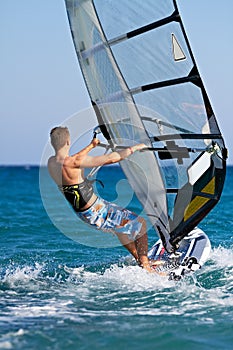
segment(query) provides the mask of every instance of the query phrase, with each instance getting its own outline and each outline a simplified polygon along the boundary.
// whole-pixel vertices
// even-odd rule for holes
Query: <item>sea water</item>
[[[39,167],[0,167],[1,190],[0,203],[1,216],[0,229],[0,349],[32,350],[37,349],[77,350],[86,349],[123,349],[132,350],[167,349],[171,350],[233,349],[233,221],[232,217],[233,197],[233,167],[228,167],[226,181],[221,201],[199,226],[208,234],[213,248],[209,259],[202,269],[193,275],[179,282],[170,281],[155,274],[150,274],[130,262],[127,251],[117,243],[111,235],[95,232],[71,214],[65,202],[60,202],[60,198],[51,200],[57,190],[51,183],[46,191],[39,179]],[[118,184],[123,175],[119,167],[107,167],[102,169],[101,177],[106,187],[98,189],[103,197],[112,201],[118,201],[122,196],[123,204],[127,204],[140,213],[142,209],[131,192],[114,190],[113,183]],[[150,245],[157,239],[148,227]],[[41,172],[46,179],[46,168]]]

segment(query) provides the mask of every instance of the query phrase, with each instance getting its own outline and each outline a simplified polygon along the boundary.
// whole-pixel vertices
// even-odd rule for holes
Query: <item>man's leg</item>
[[[127,234],[121,234],[116,232],[116,234],[118,238],[124,247],[132,254],[139,265],[144,268],[148,271],[155,271],[151,268],[150,263],[147,255],[148,253],[148,238],[146,230],[146,222],[143,218],[139,217],[138,219],[142,224],[142,226],[140,231],[135,241],[132,241],[129,239]]]
[[[148,238],[146,228],[146,221],[142,218],[141,217],[138,219],[142,224],[142,226],[140,232],[135,241],[136,251],[137,249],[138,261],[139,265],[146,269],[146,270],[151,271],[151,269],[148,257]]]
[[[129,239],[127,234],[124,234],[116,233],[117,236],[122,245],[132,254],[136,261],[138,261],[138,255],[136,245],[134,241],[132,241]]]

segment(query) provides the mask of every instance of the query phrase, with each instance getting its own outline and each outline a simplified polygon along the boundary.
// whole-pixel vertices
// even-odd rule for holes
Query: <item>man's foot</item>
[[[147,255],[143,255],[145,256],[141,256],[140,259],[142,261],[138,261],[139,265],[140,266],[144,269],[149,272],[155,272],[160,274],[160,272],[155,270],[157,269],[156,268],[164,264],[165,262],[161,260],[156,260],[148,259]]]
[[[148,260],[148,262],[145,262],[142,264],[139,265],[148,272],[152,273],[156,273],[162,276],[166,276],[168,274],[165,272],[157,271],[156,268],[164,264],[166,262],[159,260]]]
[[[153,259],[149,260],[149,263],[151,267],[154,267],[155,265],[155,267],[163,265],[165,262],[166,261],[160,260],[151,260]]]
[[[140,266],[148,272],[153,273],[157,272],[156,271],[155,268],[154,268],[149,264],[151,263],[147,263],[145,264],[141,264]]]

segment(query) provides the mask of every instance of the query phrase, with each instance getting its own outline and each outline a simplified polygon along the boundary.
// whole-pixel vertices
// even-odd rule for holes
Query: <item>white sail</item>
[[[118,0],[65,0],[73,39],[82,72],[102,130],[111,147],[125,147],[140,142],[145,143],[150,151],[135,154],[130,158],[120,163],[131,185],[142,204],[153,226],[161,238],[167,250],[180,241],[212,208],[220,198],[225,176],[225,164],[226,152],[223,140],[212,109],[197,68],[175,1],[171,0],[156,1],[152,0],[136,0],[132,1]],[[208,158],[208,166],[203,166],[204,160]]]

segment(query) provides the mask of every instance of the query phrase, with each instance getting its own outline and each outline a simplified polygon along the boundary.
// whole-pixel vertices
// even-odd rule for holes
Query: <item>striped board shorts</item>
[[[134,240],[140,232],[142,225],[143,224],[139,221],[139,217],[134,213],[126,209],[109,202],[108,202],[101,198],[97,198],[97,199],[93,205],[85,211],[77,212],[78,217],[83,221],[94,227],[99,230],[106,232],[125,234],[128,235],[128,239]]]

